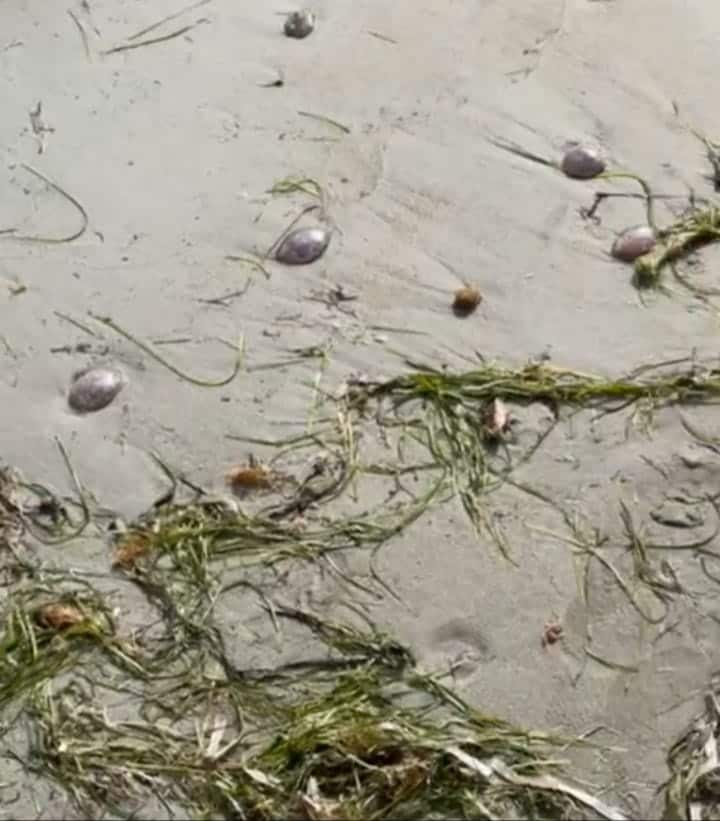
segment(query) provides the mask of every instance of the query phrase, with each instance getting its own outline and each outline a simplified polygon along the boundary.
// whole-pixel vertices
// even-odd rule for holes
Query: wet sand
[[[0,61],[3,108],[0,137],[5,167],[0,228],[59,238],[78,229],[78,211],[19,164],[35,166],[82,203],[90,219],[87,231],[73,243],[37,243],[2,237],[0,268],[2,460],[66,493],[71,489],[53,438],[60,437],[97,502],[132,518],[167,487],[149,449],[202,485],[222,491],[225,470],[246,458],[248,449],[225,435],[276,437],[295,429],[307,413],[317,364],[245,373],[223,389],[203,389],[179,380],[133,345],[87,317],[88,311],[114,319],[198,378],[220,379],[232,369],[233,351],[219,340],[245,339],[248,366],[286,358],[290,349],[333,343],[324,383],[330,390],[354,372],[391,376],[401,368],[399,355],[462,369],[476,353],[512,366],[547,354],[556,365],[614,376],[653,361],[716,354],[717,316],[682,289],[640,302],[628,269],[607,254],[617,231],[644,220],[641,200],[618,199],[601,206],[599,223],[581,218],[599,184],[581,183],[497,149],[487,137],[511,140],[538,154],[559,159],[567,140],[595,140],[615,165],[643,175],[658,193],[712,195],[703,148],[689,128],[720,135],[715,69],[720,8],[708,2],[600,0],[317,2],[318,29],[304,41],[284,38],[279,8],[215,0],[165,25],[162,34],[207,17],[185,35],[144,48],[101,54],[179,7],[166,0],[148,5],[110,0],[72,8],[88,37],[90,59],[67,8],[13,0],[4,3]],[[373,605],[373,619],[411,645],[424,667],[449,665],[462,658],[455,682],[468,700],[523,725],[575,734],[606,727],[597,737],[618,751],[574,753],[577,771],[637,815],[655,811],[653,792],[666,777],[665,751],[697,710],[718,656],[718,593],[692,562],[674,553],[670,560],[683,586],[698,596],[677,598],[663,624],[650,626],[600,569],[590,576],[591,606],[583,604],[572,546],[548,534],[561,528],[548,507],[508,488],[496,500],[517,566],[504,561],[491,541],[478,540],[457,502],[436,511],[381,552],[380,568],[406,605],[387,598]],[[620,415],[593,422],[589,412],[558,429],[520,475],[523,481],[580,510],[622,548],[621,498],[659,541],[670,541],[679,530],[653,522],[648,512],[717,487],[720,463],[711,452],[694,448],[676,409],[658,413],[651,437],[627,429]],[[338,231],[322,261],[307,267],[270,266],[270,279],[226,257],[266,249],[296,212],[301,199],[271,198],[266,190],[291,174],[317,179],[326,189]],[[71,374],[95,361],[121,364],[131,382],[110,408],[82,418],[68,411],[65,398]],[[484,300],[475,315],[461,321],[448,310],[453,290],[466,279],[478,285]],[[350,314],[305,298],[338,283],[357,296]],[[71,554],[78,567],[106,568],[101,540]],[[542,408],[518,409],[519,430],[531,434],[547,424]],[[311,590],[315,609],[330,612],[339,593],[316,581]],[[712,528],[712,509],[689,503],[703,521],[686,531],[691,541]],[[540,646],[544,624],[561,621],[565,638],[551,647]],[[713,286],[717,251],[708,249],[696,274]],[[713,412],[685,413],[710,434],[719,430]],[[670,221],[683,202],[658,201],[658,221]],[[40,101],[47,132],[34,134],[29,113]],[[617,666],[592,662],[582,651],[589,628],[595,652]],[[202,301],[244,288],[252,272],[249,289],[223,306]],[[299,112],[335,119],[350,133]],[[87,324],[90,335],[62,316]],[[284,85],[264,88],[281,73]]]

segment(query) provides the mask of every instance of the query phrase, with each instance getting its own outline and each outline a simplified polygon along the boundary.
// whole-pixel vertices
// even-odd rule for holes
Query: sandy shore
[[[222,491],[224,471],[247,458],[248,448],[225,435],[279,437],[294,429],[308,411],[317,363],[244,373],[223,389],[203,389],[179,380],[130,343],[88,318],[88,310],[117,322],[197,378],[220,379],[232,369],[233,351],[219,341],[244,337],[249,367],[286,358],[292,348],[333,345],[322,383],[333,389],[353,371],[389,376],[401,369],[399,354],[460,369],[477,353],[513,366],[547,354],[556,365],[613,375],[653,361],[716,354],[717,314],[682,290],[640,302],[628,269],[607,254],[617,231],[644,218],[640,200],[616,200],[601,207],[597,223],[581,218],[598,184],[577,182],[496,148],[487,137],[509,139],[536,153],[558,159],[567,140],[594,140],[615,165],[643,175],[659,193],[711,195],[703,149],[689,128],[720,135],[720,115],[713,104],[720,8],[709,2],[603,0],[416,0],[409,2],[319,0],[317,30],[304,41],[283,37],[281,7],[213,0],[146,36],[165,34],[206,17],[182,36],[152,46],[102,54],[179,7],[169,0],[150,4],[102,0],[66,9],[31,0],[5,0],[0,41],[1,145],[5,167],[0,226],[20,234],[62,237],[78,229],[78,211],[20,164],[30,164],[70,193],[87,210],[89,228],[74,242],[50,244],[0,237],[2,461],[67,493],[71,489],[54,440],[59,436],[98,502],[132,518],[146,508],[165,488],[165,478],[147,453],[151,449],[201,485]],[[548,534],[559,526],[544,504],[507,488],[496,500],[517,566],[505,562],[489,540],[479,541],[457,503],[438,510],[383,551],[379,567],[405,604],[387,598],[372,605],[372,617],[409,644],[428,668],[465,660],[455,678],[467,699],[523,725],[577,735],[604,726],[598,737],[617,751],[574,754],[579,772],[635,813],[647,812],[666,773],[666,749],[696,711],[718,658],[718,592],[684,556],[670,558],[683,586],[704,596],[674,600],[671,619],[651,627],[601,569],[590,576],[592,606],[582,603],[572,546]],[[620,415],[593,422],[589,413],[558,429],[520,478],[580,510],[623,547],[619,500],[667,542],[677,530],[650,520],[649,512],[717,486],[720,464],[710,452],[694,449],[677,411],[659,413],[651,436],[627,431]],[[266,191],[279,179],[298,175],[317,179],[325,189],[338,231],[320,263],[292,269],[272,264],[269,279],[226,257],[266,249],[296,212],[303,198],[271,198]],[[66,395],[72,373],[93,361],[121,363],[131,381],[112,407],[81,418],[67,410]],[[484,294],[479,312],[461,321],[448,310],[452,292],[466,278]],[[306,298],[338,284],[357,296],[351,314]],[[107,549],[100,538],[71,554],[80,567],[102,567]],[[537,433],[548,422],[541,407],[518,410],[520,435]],[[330,612],[341,592],[316,579],[310,589],[313,606]],[[540,646],[544,624],[561,621],[565,638],[551,649]],[[711,434],[718,429],[712,412],[686,412]],[[702,507],[689,539],[711,527],[711,510]],[[595,652],[617,666],[592,662],[582,650],[590,629]],[[668,222],[682,202],[658,201],[659,221]],[[716,252],[708,250],[700,277],[711,286]],[[203,302],[246,287],[247,292],[222,304]],[[332,118],[345,130],[298,112]],[[41,124],[29,117],[41,102]]]

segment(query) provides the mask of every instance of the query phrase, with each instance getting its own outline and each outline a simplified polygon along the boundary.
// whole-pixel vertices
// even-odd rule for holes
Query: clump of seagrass
[[[657,225],[654,212],[654,201],[657,197],[644,179],[637,175],[625,172],[608,172],[601,175],[605,179],[626,179],[636,181],[641,187],[646,209],[646,224],[636,228],[627,229],[614,243],[612,253],[618,259],[633,263],[637,287],[658,287],[663,267],[670,266],[675,273],[675,263],[700,247],[720,240],[720,207],[706,201],[692,201],[688,210],[667,227],[661,228]],[[692,291],[697,289],[676,275],[678,280]],[[715,155],[708,153],[708,157],[715,169]]]
[[[667,761],[671,776],[665,787],[665,806],[664,819],[691,819],[699,821],[708,821],[720,817],[720,679],[716,673],[711,687],[705,698],[705,711],[694,720],[685,733],[670,749]]]
[[[25,481],[19,473],[6,467],[0,467],[0,548],[7,547],[18,558],[15,547],[28,536],[41,543],[57,545],[65,543],[80,535],[89,523],[90,514],[85,494],[70,460],[69,455],[61,441],[57,438],[56,442],[77,494],[77,498],[60,497],[48,487],[36,481],[32,482]],[[69,511],[74,507],[80,509],[81,518],[77,522]],[[3,568],[8,571],[8,564]]]
[[[720,397],[720,370],[713,368],[701,369],[695,364],[684,370],[669,370],[676,362],[660,363],[640,368],[628,375],[613,379],[534,362],[520,369],[511,369],[492,364],[483,364],[472,370],[455,373],[408,361],[410,372],[388,380],[356,387],[351,398],[352,405],[358,406],[370,399],[389,399],[396,408],[415,400],[455,409],[460,403],[486,402],[495,398],[522,403],[543,401],[556,409],[561,405],[594,406],[616,402],[631,402],[646,399],[659,404],[678,401],[693,402],[709,401]]]
[[[142,669],[115,636],[115,627],[109,611],[97,594],[90,589],[79,589],[58,594],[56,581],[52,586],[36,584],[16,590],[6,601],[1,615],[0,630],[0,710],[12,701],[25,699],[41,685],[63,672],[73,668],[81,659],[95,653],[115,660],[137,672]]]
[[[417,671],[407,650],[379,632],[325,622],[309,612],[277,608],[276,617],[298,620],[328,645],[329,657],[256,674],[252,671],[202,674],[173,687],[172,699],[178,708],[173,715],[166,698],[156,697],[148,713],[128,721],[100,709],[84,687],[69,687],[57,694],[44,691],[34,704],[39,733],[34,753],[46,773],[67,787],[83,810],[90,813],[104,806],[123,813],[139,809],[152,793],[201,817],[244,818],[265,821],[276,818],[350,819],[439,818],[513,817],[518,818],[625,818],[621,812],[559,777],[559,764],[548,756],[561,739],[523,730],[475,710],[433,677]]]
[[[702,208],[693,208],[684,216],[668,227],[659,231],[656,245],[650,252],[635,259],[634,266],[638,284],[644,286],[653,286],[658,283],[663,267],[684,257],[694,250],[704,245],[720,240],[720,208],[712,205]]]

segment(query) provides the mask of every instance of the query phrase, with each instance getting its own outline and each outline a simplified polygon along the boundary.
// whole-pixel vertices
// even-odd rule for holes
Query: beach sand
[[[225,472],[252,449],[226,436],[280,437],[296,430],[308,412],[317,362],[245,373],[223,388],[205,389],[180,380],[134,345],[87,315],[108,316],[197,378],[220,379],[232,370],[234,342],[243,335],[248,367],[287,358],[291,349],[332,345],[323,385],[333,390],[353,372],[388,377],[403,370],[401,356],[462,370],[477,354],[513,367],[544,356],[558,366],[613,376],[661,359],[716,356],[716,313],[681,288],[640,301],[630,270],[608,256],[617,231],[645,220],[641,199],[604,202],[595,223],[580,216],[596,190],[637,191],[632,185],[577,181],[497,148],[488,138],[510,140],[535,153],[558,160],[569,141],[594,141],[616,167],[639,173],[660,193],[712,195],[703,147],[690,129],[720,135],[715,76],[720,6],[704,0],[406,0],[317,0],[317,29],[304,41],[282,36],[282,6],[212,0],[145,36],[157,36],[207,18],[182,36],[146,47],[102,54],[179,7],[170,0],[149,3],[97,0],[71,9],[87,35],[88,53],[68,8],[31,0],[4,0],[0,49],[2,188],[0,226],[22,234],[61,238],[80,227],[78,210],[20,164],[35,167],[78,200],[88,214],[88,229],[73,242],[50,244],[0,236],[2,460],[67,494],[72,489],[54,437],[65,443],[79,476],[101,504],[130,519],[145,510],[167,485],[150,449],[200,485],[222,492]],[[505,560],[490,539],[476,535],[457,501],[433,511],[381,551],[377,566],[403,603],[388,596],[371,604],[372,619],[411,646],[425,669],[457,666],[454,682],[468,701],[525,726],[572,735],[590,732],[614,750],[568,752],[576,771],[633,814],[657,813],[656,789],[667,776],[665,753],[698,709],[719,653],[718,591],[684,554],[669,557],[681,584],[698,595],[673,599],[672,618],[651,626],[599,565],[590,575],[590,604],[583,603],[572,545],[554,537],[559,519],[544,503],[508,487],[494,499],[516,565]],[[649,521],[654,541],[671,541],[679,529],[654,523],[648,514],[662,505],[697,510],[700,524],[679,534],[691,541],[713,529],[713,508],[670,499],[716,491],[720,468],[717,456],[692,444],[681,414],[712,435],[719,428],[711,410],[659,411],[650,436],[627,425],[622,413],[594,421],[589,411],[560,426],[517,477],[582,513],[622,549],[627,542],[618,513],[623,499],[637,522]],[[291,268],[269,263],[270,279],[229,257],[265,250],[297,212],[303,198],[273,198],[266,193],[277,180],[296,175],[317,179],[328,193],[328,209],[337,227],[328,251],[316,265]],[[80,418],[66,407],[71,374],[95,361],[120,364],[130,383],[109,408]],[[344,590],[305,569],[296,580],[317,612],[332,612]],[[466,280],[479,286],[484,300],[475,315],[458,320],[449,309],[453,291]],[[74,567],[107,569],[107,546],[90,538],[67,553]],[[339,284],[357,297],[344,312],[305,297]],[[514,407],[520,437],[544,430],[548,410]],[[712,286],[718,253],[710,247],[693,273]],[[681,199],[656,202],[658,221],[668,223],[685,204]],[[58,817],[63,802],[38,790],[42,818]],[[562,622],[563,641],[542,647],[544,624]],[[34,134],[29,113],[39,104],[46,130]],[[246,288],[246,292],[220,305],[201,301]],[[591,660],[583,651],[590,630],[593,652],[616,666]],[[125,602],[128,619],[143,617]],[[333,119],[345,129],[299,112]]]

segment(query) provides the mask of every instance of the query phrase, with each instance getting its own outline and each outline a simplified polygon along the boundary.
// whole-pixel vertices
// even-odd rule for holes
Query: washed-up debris
[[[53,237],[30,235],[21,235],[14,229],[5,229],[0,233],[6,233],[11,239],[50,244],[59,244],[72,242],[82,236],[86,231],[89,220],[87,212],[82,204],[57,183],[40,171],[25,163],[19,163],[20,167],[42,181],[50,188],[58,193],[76,209],[81,218],[81,225],[76,231],[65,236]]]
[[[209,22],[208,18],[203,17],[170,33],[142,40],[140,38],[191,11],[201,6],[208,4],[212,0],[199,0],[159,20],[127,37],[125,43],[118,45],[103,52],[104,55],[109,55],[169,41],[186,34],[200,24]]]
[[[510,414],[505,404],[499,398],[494,398],[486,406],[483,413],[483,422],[485,438],[492,441],[500,439],[510,426]]]
[[[97,367],[92,367],[75,373],[68,396],[68,402],[71,408],[79,413],[87,413],[101,410],[109,405],[127,384],[128,380],[122,372],[115,368]]]
[[[580,145],[575,145],[566,152],[561,162],[561,169],[566,176],[576,179],[589,179],[595,177],[604,172],[606,168],[606,164],[599,151],[591,147]]]
[[[482,296],[479,290],[472,286],[465,286],[455,291],[452,307],[455,314],[459,316],[467,316],[474,312],[480,304],[482,300]]]
[[[271,489],[273,482],[273,471],[265,465],[258,463],[252,456],[247,464],[234,467],[226,473],[226,482],[236,495],[243,496],[254,491]]]
[[[45,123],[42,113],[42,102],[38,101],[36,107],[29,112],[29,116],[33,133],[38,141],[38,154],[43,154],[47,146],[47,139],[46,135],[52,133],[56,130]]]
[[[282,263],[290,265],[301,265],[313,263],[324,254],[330,242],[331,232],[320,226],[296,228],[281,241],[274,254],[276,260]]]
[[[306,111],[297,111],[298,115],[316,120],[329,125],[341,131],[346,134],[350,134],[351,130],[349,127],[338,121],[324,115],[321,115]]]
[[[720,758],[718,747],[720,736],[720,680],[717,674],[713,677],[711,689],[705,696],[705,712],[695,718],[683,736],[671,748],[668,754],[667,763],[672,775],[665,787],[665,808],[663,819],[672,820],[707,821],[720,817]]]
[[[65,602],[55,602],[43,606],[38,609],[35,614],[35,619],[39,626],[60,631],[82,623],[87,619],[84,613],[75,605]]]
[[[242,368],[244,343],[242,337],[236,346],[230,345],[236,349],[235,363],[229,375],[221,380],[211,380],[201,379],[190,375],[181,370],[156,352],[151,345],[143,341],[119,325],[109,317],[98,316],[89,311],[91,317],[109,328],[135,345],[161,365],[185,381],[198,386],[211,388],[222,387],[233,381]]]
[[[144,534],[136,533],[131,533],[121,539],[114,551],[112,563],[114,567],[118,567],[126,571],[134,569],[138,561],[149,554],[151,546],[151,542]]]
[[[303,39],[313,32],[315,25],[315,14],[309,9],[303,9],[303,10],[291,12],[286,18],[284,25],[284,32],[287,37],[298,39]]]
[[[542,646],[545,647],[553,645],[559,642],[564,636],[563,626],[558,622],[555,621],[546,623],[544,628],[542,640]]]
[[[312,291],[306,299],[324,304],[329,308],[335,308],[352,316],[358,316],[352,309],[345,307],[345,303],[356,301],[359,298],[357,294],[349,293],[343,285],[339,284],[324,291]]]
[[[589,179],[604,173],[606,169],[606,164],[600,152],[591,146],[580,143],[573,143],[564,154],[560,162],[534,153],[510,141],[490,137],[490,142],[502,149],[526,160],[558,170],[569,177],[577,179]]]
[[[694,135],[703,142],[706,149],[706,156],[708,161],[711,166],[712,172],[711,180],[713,184],[715,191],[720,191],[720,144],[693,130]]]
[[[632,262],[651,251],[657,242],[656,232],[648,225],[641,225],[629,228],[622,232],[615,241],[611,250],[612,256],[621,261]]]
[[[637,259],[634,266],[640,283],[647,285],[657,284],[663,266],[681,259],[697,248],[720,240],[720,207],[709,206],[705,208],[693,207],[686,215],[681,217],[670,226],[660,231],[657,244],[650,248],[648,253]]]

